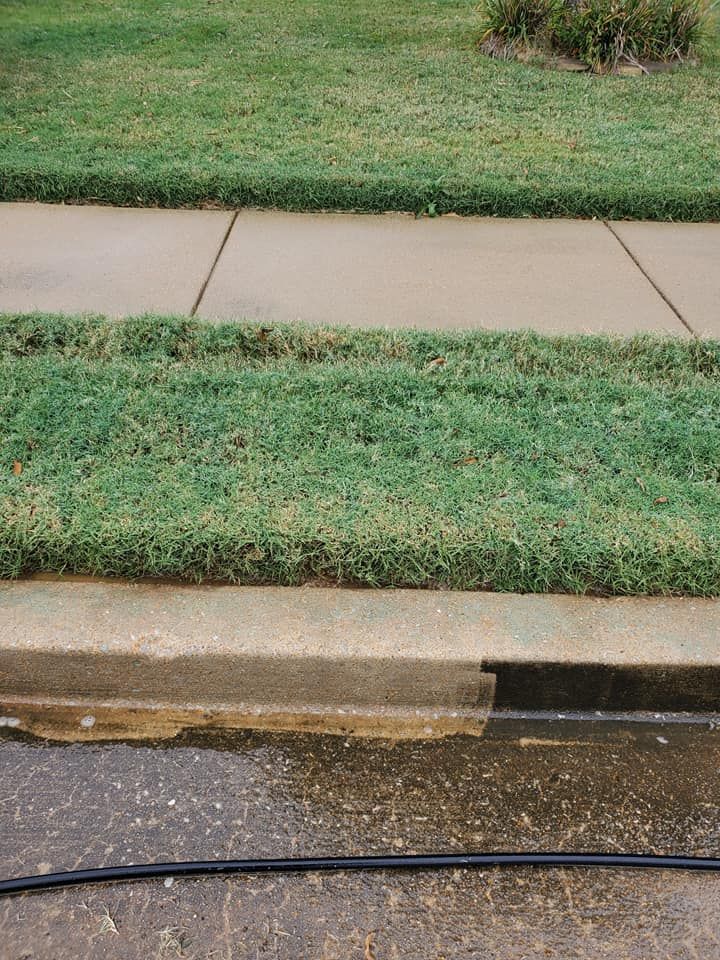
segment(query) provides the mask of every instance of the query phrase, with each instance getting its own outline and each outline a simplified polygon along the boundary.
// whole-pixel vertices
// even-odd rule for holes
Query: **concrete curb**
[[[481,733],[490,711],[716,711],[720,703],[720,601],[687,599],[593,598],[397,590],[381,591],[322,588],[262,588],[33,580],[0,584],[0,710],[2,722],[49,735],[79,737],[167,735],[189,725],[272,727],[397,736],[432,736],[458,732]]]

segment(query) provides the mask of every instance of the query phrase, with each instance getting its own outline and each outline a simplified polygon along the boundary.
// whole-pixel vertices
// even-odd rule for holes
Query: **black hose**
[[[560,867],[652,868],[712,871],[720,871],[720,858],[631,854],[573,853],[536,853],[496,853],[369,856],[195,861],[131,865],[67,871],[0,881],[0,896],[68,886],[140,879],[176,877],[213,876],[233,874],[290,873],[294,872],[460,868],[510,866]]]

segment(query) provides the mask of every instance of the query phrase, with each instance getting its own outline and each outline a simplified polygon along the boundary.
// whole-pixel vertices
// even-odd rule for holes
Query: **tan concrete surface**
[[[115,700],[126,715],[145,703],[173,708],[151,719],[158,732],[174,724],[196,723],[196,716],[182,717],[183,710],[212,709],[221,713],[220,723],[237,726],[250,725],[299,728],[330,726],[330,714],[340,712],[344,726],[384,728],[412,725],[420,731],[443,712],[471,711],[464,717],[474,729],[482,725],[492,703],[493,678],[484,674],[470,644],[453,645],[452,628],[447,648],[436,641],[447,615],[439,608],[433,617],[427,603],[414,604],[410,591],[404,601],[365,591],[170,586],[147,584],[25,582],[0,584],[0,703],[20,700],[25,706],[17,711],[26,727],[39,730],[45,723],[28,700],[80,701],[101,706]],[[113,723],[105,709],[92,710],[106,726]],[[52,724],[64,723],[62,710]]]
[[[232,218],[231,212],[143,209],[10,203],[1,203],[0,208],[0,311],[98,312],[118,316],[145,312],[190,313],[210,270]]]
[[[645,271],[696,334],[700,336],[720,337],[720,224],[692,223],[673,224],[638,222],[614,222],[612,227]]]
[[[385,660],[432,663],[475,663],[487,659],[633,665],[720,664],[720,599],[633,597],[602,598],[555,594],[530,594],[400,589],[361,589],[326,587],[258,587],[91,580],[77,577],[0,581],[0,650],[78,651],[124,655],[127,651],[169,660],[180,656],[236,656],[276,658],[280,661],[313,657],[337,661]]]
[[[360,325],[515,329],[532,328],[546,332],[632,332],[654,330],[684,334],[688,333],[603,223],[562,220],[508,220],[452,217],[416,219],[408,215],[291,214],[278,212],[241,211],[197,312],[210,319],[240,318]]]
[[[656,701],[678,700],[680,709],[716,704],[720,661],[720,600],[608,598],[394,590],[375,591],[325,588],[262,588],[90,582],[21,581],[0,583],[0,702],[41,700],[119,703],[126,712],[143,703],[239,710],[254,716],[264,704],[273,715],[349,707],[361,715],[376,716],[378,711],[476,711],[475,722],[495,705],[511,707],[527,693],[529,709],[550,704],[599,707],[614,703],[652,710]]]

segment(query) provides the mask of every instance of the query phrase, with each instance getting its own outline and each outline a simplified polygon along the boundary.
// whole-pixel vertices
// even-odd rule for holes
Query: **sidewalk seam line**
[[[209,271],[190,312],[191,318],[195,315],[203,298],[227,243],[228,239],[238,217],[240,210],[235,210],[221,242],[220,246],[212,263]]]
[[[693,337],[698,339],[698,335],[682,315],[669,298],[652,278],[642,265],[637,257],[619,235],[612,227],[610,221],[604,220],[603,222],[611,234],[620,245],[644,277],[673,313],[680,322]]]

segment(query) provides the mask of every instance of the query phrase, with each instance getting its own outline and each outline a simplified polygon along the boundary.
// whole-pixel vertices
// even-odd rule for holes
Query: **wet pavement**
[[[491,720],[484,737],[394,743],[327,736],[256,733],[189,734],[161,744],[60,744],[7,735],[0,741],[0,872],[6,877],[53,870],[173,859],[498,850],[591,850],[720,855],[720,733],[709,723],[503,720]],[[0,959],[5,960],[61,960],[78,957],[141,960],[152,958],[371,960],[398,958],[670,958],[720,958],[720,876],[662,871],[493,869],[434,872],[235,877],[222,879],[151,881],[61,890],[0,900]]]

